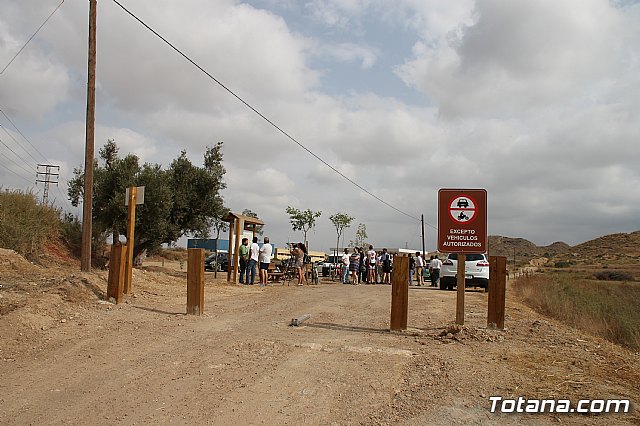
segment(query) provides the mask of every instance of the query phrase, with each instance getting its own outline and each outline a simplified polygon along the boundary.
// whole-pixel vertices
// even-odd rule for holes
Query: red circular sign
[[[477,216],[477,204],[473,198],[465,194],[461,194],[453,198],[449,204],[448,208],[450,216],[456,223],[465,224],[472,222]]]

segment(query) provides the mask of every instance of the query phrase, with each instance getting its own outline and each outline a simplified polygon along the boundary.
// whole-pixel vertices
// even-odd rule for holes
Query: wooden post
[[[408,305],[409,271],[409,258],[404,256],[395,256],[394,261],[392,279],[391,319],[390,328],[392,331],[407,330]]]
[[[112,246],[109,264],[107,295],[107,299],[114,298],[117,304],[122,303],[123,293],[124,272],[126,249],[122,244],[116,242]]]
[[[228,250],[227,277],[227,282],[231,282],[231,270],[230,265],[234,264],[233,263],[233,259],[232,242],[233,241],[234,229],[235,219],[231,219],[229,223],[229,237]]]
[[[134,239],[135,217],[135,213],[137,197],[137,187],[129,187],[128,210],[127,237],[127,251],[125,271],[124,287],[123,289],[125,294],[130,294],[132,287],[132,273],[133,259]]]
[[[490,266],[489,273],[489,287],[488,304],[487,327],[492,328],[504,329],[505,306],[506,292],[506,267],[507,259],[503,256],[489,256],[489,262]]]
[[[238,282],[238,275],[239,253],[239,249],[241,241],[241,235],[244,228],[244,220],[241,218],[236,218],[236,224],[235,239],[233,245],[233,263],[229,261],[228,267],[229,269],[233,268],[233,282],[236,283]]]
[[[458,253],[457,258],[457,294],[456,317],[456,324],[460,325],[464,325],[465,293],[465,269],[466,255],[462,253]]]
[[[204,310],[204,249],[188,249],[187,282],[187,314],[196,315],[201,315]]]

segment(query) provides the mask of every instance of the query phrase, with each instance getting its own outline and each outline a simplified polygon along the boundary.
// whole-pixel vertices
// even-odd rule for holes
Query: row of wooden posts
[[[204,249],[188,249],[187,284],[187,314],[200,315],[204,310]],[[126,275],[131,273],[128,269],[126,262],[127,244],[114,244],[112,247],[109,269],[107,293],[107,298],[115,300],[116,304],[122,303],[123,295],[131,293],[131,282],[130,278],[127,285]]]
[[[506,257],[500,256],[489,256],[489,262],[490,266],[487,322],[487,326],[491,328],[504,329],[507,269],[506,271]],[[392,297],[390,330],[395,331],[407,330],[409,273],[409,257],[397,256],[394,259],[394,273],[392,277]],[[456,324],[464,325],[465,299],[465,254],[459,254],[457,265],[457,292],[456,315]]]
[[[506,286],[506,257],[496,256],[489,256],[490,267],[487,326],[493,328],[504,329]],[[392,279],[392,293],[390,330],[395,331],[407,330],[408,308],[409,264],[409,257],[397,256],[394,262],[394,273]],[[187,284],[187,314],[200,315],[204,310],[204,249],[188,249]],[[107,297],[115,299],[116,303],[122,303],[123,295],[131,292],[131,274],[126,261],[126,245],[114,244],[112,248],[109,270]],[[458,254],[456,324],[464,325],[465,269],[465,254]],[[125,284],[127,274],[129,278],[127,287]]]

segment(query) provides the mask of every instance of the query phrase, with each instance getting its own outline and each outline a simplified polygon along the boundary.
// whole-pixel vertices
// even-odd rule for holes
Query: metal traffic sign
[[[438,250],[447,253],[484,253],[488,251],[487,240],[487,191],[483,189],[440,189],[438,193]]]
[[[144,205],[145,186],[139,186],[141,187],[136,187],[137,191],[136,192],[136,205]],[[126,188],[125,197],[125,206],[129,205],[130,192],[130,188]]]

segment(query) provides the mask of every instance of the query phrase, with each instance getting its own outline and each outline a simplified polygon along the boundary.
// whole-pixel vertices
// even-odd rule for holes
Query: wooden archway
[[[227,275],[227,281],[236,283],[237,279],[239,259],[239,249],[241,242],[242,231],[251,231],[254,238],[256,234],[257,227],[264,224],[264,222],[257,218],[243,215],[238,213],[231,212],[223,218],[224,221],[229,223],[229,245]]]

